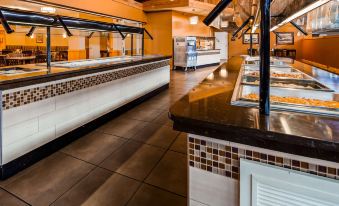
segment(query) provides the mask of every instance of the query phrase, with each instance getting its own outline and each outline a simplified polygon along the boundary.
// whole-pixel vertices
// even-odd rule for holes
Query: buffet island
[[[12,67],[5,67],[0,69],[0,86],[2,101],[1,120],[1,146],[0,150],[1,164],[1,179],[5,179],[42,158],[54,152],[83,134],[99,125],[118,113],[124,111],[167,88],[170,80],[169,56],[153,56],[128,56],[61,62],[52,62],[50,69],[44,64],[23,65]]]
[[[233,57],[226,64],[222,65],[197,86],[170,108],[170,117],[174,123],[174,129],[187,133],[189,190],[188,195],[190,205],[226,205],[230,206],[249,205],[338,205],[339,201],[339,125],[339,76],[296,61],[285,59],[271,59],[271,79],[270,83],[271,97],[271,112],[270,116],[260,115],[258,107],[259,83],[259,59],[255,57]]]

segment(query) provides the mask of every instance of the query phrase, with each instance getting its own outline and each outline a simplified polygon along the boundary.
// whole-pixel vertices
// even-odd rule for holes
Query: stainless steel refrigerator
[[[181,67],[185,69],[186,72],[189,67],[196,69],[197,61],[196,39],[196,37],[174,37],[174,69],[178,68],[176,67]]]

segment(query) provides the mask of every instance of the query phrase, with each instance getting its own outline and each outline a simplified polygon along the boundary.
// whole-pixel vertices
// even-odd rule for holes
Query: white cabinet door
[[[321,177],[279,167],[269,165],[247,160],[241,159],[240,164],[240,206],[339,206],[339,181],[333,179]]]
[[[215,32],[215,36],[216,40],[215,45],[215,49],[220,49],[220,58],[223,60],[227,60],[228,58],[228,33],[226,32]]]

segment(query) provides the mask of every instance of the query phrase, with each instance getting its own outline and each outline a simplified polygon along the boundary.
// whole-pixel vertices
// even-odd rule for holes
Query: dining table
[[[19,64],[24,64],[28,62],[30,63],[34,63],[36,58],[36,56],[8,56],[6,57],[6,61],[8,60],[12,60],[17,62]]]

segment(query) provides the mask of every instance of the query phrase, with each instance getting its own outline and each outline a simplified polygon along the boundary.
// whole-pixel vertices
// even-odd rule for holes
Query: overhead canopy
[[[61,28],[65,26],[69,29],[74,29],[96,31],[117,32],[130,33],[143,34],[145,28],[117,24],[90,20],[78,18],[69,17],[65,16],[60,16],[48,14],[35,12],[0,7],[0,11],[2,14],[3,18],[1,18],[1,22],[3,25],[7,23],[10,24],[23,25],[34,26],[57,27]]]

